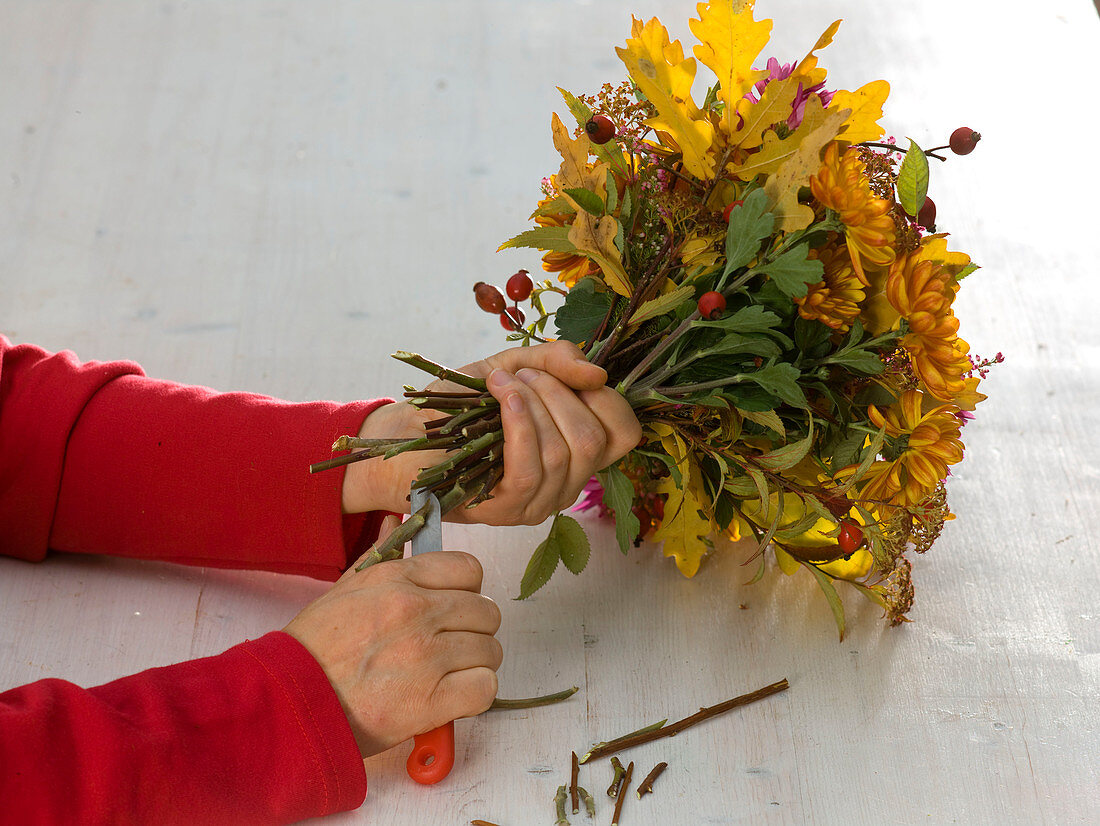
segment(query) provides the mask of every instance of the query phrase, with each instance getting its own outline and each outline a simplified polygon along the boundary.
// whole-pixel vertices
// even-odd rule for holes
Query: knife
[[[406,765],[409,776],[416,782],[427,785],[438,783],[448,775],[453,767],[455,754],[454,735],[454,721],[432,730],[415,736],[413,748]],[[415,513],[430,502],[430,507],[424,525],[411,539],[411,555],[442,550],[442,517],[440,505],[435,495],[414,485],[410,491],[411,512]]]

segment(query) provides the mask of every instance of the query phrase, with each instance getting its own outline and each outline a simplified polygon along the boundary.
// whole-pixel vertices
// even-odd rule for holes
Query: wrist
[[[382,510],[397,513],[408,512],[407,492],[418,468],[413,466],[417,457],[403,454],[390,460],[377,457],[348,465],[345,472],[341,501],[343,513],[356,513]],[[362,438],[374,439],[389,438],[416,438],[424,433],[421,414],[405,402],[385,404],[371,412],[363,422],[357,435]]]

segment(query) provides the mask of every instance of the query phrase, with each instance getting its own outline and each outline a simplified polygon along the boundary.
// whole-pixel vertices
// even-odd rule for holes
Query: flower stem
[[[540,707],[557,703],[566,700],[578,692],[579,688],[575,686],[568,689],[546,695],[520,699],[509,699],[497,698],[493,702],[489,710],[516,710]]]
[[[464,374],[450,369],[429,360],[418,354],[402,351],[396,351],[391,357],[429,373],[440,379],[448,381],[482,392],[487,392],[487,387],[485,380]]]
[[[583,763],[661,738],[674,735],[698,723],[743,705],[759,700],[788,689],[790,685],[785,678],[779,681],[752,692],[731,699],[710,707],[703,708],[698,712],[669,725],[633,733],[593,747],[580,761]]]

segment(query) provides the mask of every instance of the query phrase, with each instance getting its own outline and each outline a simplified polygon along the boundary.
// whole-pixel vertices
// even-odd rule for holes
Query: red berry
[[[735,200],[725,207],[723,214],[723,218],[727,224],[729,223],[731,212],[732,214],[733,209],[743,204],[743,200]]]
[[[709,320],[715,320],[721,316],[726,307],[726,299],[721,293],[714,291],[708,291],[701,296],[698,302],[698,308],[701,316]]]
[[[474,287],[474,291],[477,304],[483,310],[490,313],[497,314],[502,313],[507,305],[503,295],[497,287],[483,282],[477,282]]]
[[[525,320],[525,315],[519,307],[507,307],[500,315],[500,321],[502,326],[509,331],[514,331],[518,330]]]
[[[936,208],[935,202],[929,197],[927,197],[916,218],[918,224],[933,232],[935,231]]]
[[[952,151],[958,155],[966,155],[973,151],[981,137],[980,134],[969,127],[960,127],[953,132],[949,140],[949,145]]]
[[[850,555],[862,545],[864,540],[862,532],[858,525],[848,519],[840,523],[840,532],[837,539],[838,546],[845,555]]]
[[[530,296],[533,288],[533,283],[526,270],[522,269],[509,278],[506,284],[506,294],[514,301],[524,301]]]
[[[602,115],[594,115],[585,123],[585,131],[592,142],[599,144],[605,144],[615,136],[616,132],[614,123],[608,118]]]

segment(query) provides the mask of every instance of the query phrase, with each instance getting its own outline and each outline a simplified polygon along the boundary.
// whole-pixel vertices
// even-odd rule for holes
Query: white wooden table
[[[743,546],[715,558],[690,582],[648,546],[622,559],[608,527],[589,522],[597,544],[591,568],[579,579],[563,573],[529,602],[512,602],[526,558],[544,530],[448,527],[448,545],[477,552],[504,614],[502,695],[525,696],[580,685],[570,703],[460,722],[458,765],[445,784],[423,789],[404,776],[405,747],[370,760],[367,804],[330,822],[404,824],[551,824],[554,788],[567,780],[569,751],[787,677],[790,691],[630,754],[642,775],[660,759],[671,764],[651,797],[627,800],[623,824],[892,823],[1070,824],[1100,822],[1100,549],[1100,466],[1096,251],[1098,159],[1095,77],[1100,76],[1100,23],[1090,0],[875,3],[760,0],[758,14],[777,20],[770,54],[797,60],[833,18],[848,18],[823,60],[834,85],[849,88],[882,76],[893,82],[887,131],[929,145],[965,123],[986,136],[976,153],[933,169],[940,221],[983,266],[956,305],[974,352],[1008,357],[984,386],[991,397],[964,432],[969,454],[948,485],[958,518],[914,571],[919,595],[908,626],[888,630],[870,605],[846,595],[852,631],[841,644],[813,581],[772,572],[748,587]],[[493,253],[499,241],[524,228],[542,177],[558,167],[549,136],[550,111],[565,112],[554,86],[585,92],[624,75],[612,49],[627,37],[631,15],[658,16],[681,38],[695,4],[686,0],[332,0],[248,2],[2,0],[0,4],[0,330],[12,338],[97,359],[134,358],[153,376],[297,399],[377,397],[421,379],[385,355],[400,346],[458,364],[502,347],[501,329],[473,305],[469,285],[539,263],[526,252]],[[39,566],[0,559],[0,688],[50,676],[88,684],[223,649],[282,625],[326,586],[305,579],[106,559],[54,557]],[[595,823],[610,823],[607,762],[581,771],[600,808]]]

